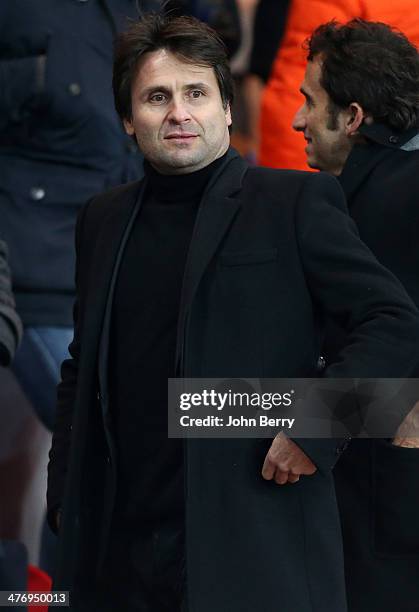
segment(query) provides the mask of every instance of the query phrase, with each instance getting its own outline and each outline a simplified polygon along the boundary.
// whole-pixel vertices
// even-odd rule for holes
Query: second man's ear
[[[348,110],[348,114],[346,124],[346,132],[348,136],[354,135],[356,133],[363,122],[365,117],[365,114],[361,106],[358,103],[354,102],[349,105]]]

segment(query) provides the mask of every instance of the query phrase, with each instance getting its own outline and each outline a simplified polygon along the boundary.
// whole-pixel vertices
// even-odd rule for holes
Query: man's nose
[[[173,99],[170,106],[168,115],[168,119],[176,123],[183,123],[189,121],[191,117],[186,101],[182,99]]]
[[[306,126],[306,122],[305,115],[303,111],[304,107],[304,105],[299,108],[299,109],[296,113],[292,122],[292,128],[297,131],[304,131],[304,130]]]

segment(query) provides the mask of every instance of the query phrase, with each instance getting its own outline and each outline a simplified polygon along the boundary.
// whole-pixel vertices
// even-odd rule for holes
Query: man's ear
[[[133,136],[135,133],[133,124],[131,120],[125,119],[123,121],[124,128],[126,132],[129,136]]]
[[[349,105],[347,112],[347,116],[345,124],[345,128],[347,136],[351,136],[355,135],[366,117],[365,113],[361,106],[358,103],[354,102]]]
[[[229,103],[228,102],[225,109],[225,113],[227,122],[227,126],[231,126],[232,125],[232,121],[231,108]]]

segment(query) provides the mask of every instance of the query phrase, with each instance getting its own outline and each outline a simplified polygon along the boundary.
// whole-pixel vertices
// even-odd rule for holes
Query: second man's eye
[[[198,98],[202,96],[203,94],[204,93],[200,90],[192,90],[190,95],[191,95],[192,98]]]

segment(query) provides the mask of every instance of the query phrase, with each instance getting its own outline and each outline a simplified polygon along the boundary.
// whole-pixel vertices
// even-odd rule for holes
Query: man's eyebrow
[[[161,85],[156,84],[145,88],[141,92],[141,96],[145,97],[151,94],[156,92],[160,92],[169,95],[173,92],[168,87]],[[212,87],[208,83],[202,82],[194,82],[185,85],[181,88],[185,91],[193,89],[199,89],[208,90]]]
[[[144,97],[156,92],[160,92],[165,94],[169,94],[171,93],[168,87],[157,85],[153,85],[143,89],[141,92],[141,96],[145,96]]]
[[[191,83],[184,86],[183,88],[184,90],[197,89],[209,89],[210,87],[211,86],[207,83],[203,82],[194,82],[196,83]]]

